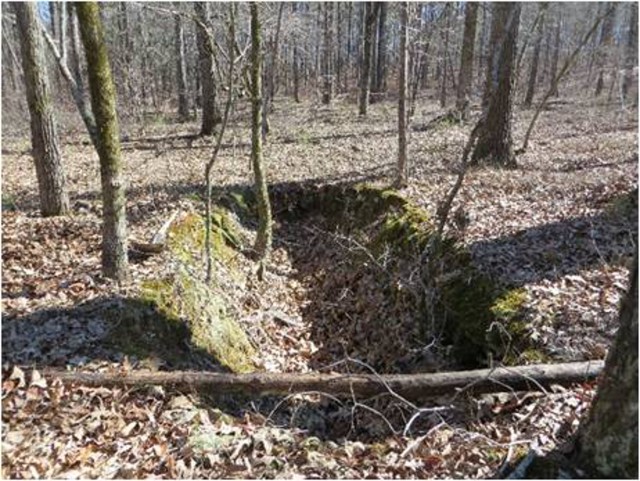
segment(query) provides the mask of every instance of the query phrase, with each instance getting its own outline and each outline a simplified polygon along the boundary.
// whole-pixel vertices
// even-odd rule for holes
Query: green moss
[[[390,245],[396,248],[403,249],[415,248],[421,250],[425,247],[432,234],[429,222],[429,217],[424,210],[411,206],[405,206],[403,211],[386,215],[383,225],[376,237],[373,239],[372,246],[378,251],[382,245]]]
[[[623,219],[627,219],[637,217],[638,201],[638,190],[634,189],[633,191],[617,195],[611,198],[605,206],[604,210],[607,215],[614,218]]]
[[[513,289],[515,290],[508,291],[494,301],[491,307],[491,311],[497,319],[505,322],[509,322],[514,320],[521,314],[522,308],[527,299],[526,292],[522,289]]]
[[[337,230],[355,239],[377,257],[390,251],[392,255],[385,260],[386,274],[381,276],[379,289],[383,297],[414,311],[423,333],[431,337],[442,330],[456,360],[464,366],[475,367],[493,358],[505,362],[517,362],[520,355],[533,359],[537,355],[529,343],[525,315],[526,293],[520,289],[505,289],[475,268],[469,251],[456,243],[454,238],[445,238],[434,244],[436,250],[429,255],[429,266],[423,266],[424,281],[435,288],[435,300],[432,305],[405,290],[399,291],[397,279],[408,275],[403,269],[415,270],[415,263],[435,234],[430,216],[425,210],[412,203],[394,190],[363,184],[353,185],[331,185],[319,187],[290,186],[274,192],[274,203],[279,213],[293,219],[318,215],[326,230]],[[358,257],[365,255],[357,249],[349,260],[356,269],[367,269]]]
[[[16,200],[14,195],[5,193],[3,191],[2,196],[2,210],[5,211],[13,211],[17,210]]]
[[[255,369],[251,358],[256,354],[242,329],[227,313],[222,301],[202,282],[190,275],[186,269],[181,266],[173,279],[143,283],[141,298],[152,303],[163,316],[177,324],[186,323],[189,331],[190,343],[213,357],[219,362],[234,372],[249,372]]]
[[[240,191],[235,191],[228,194],[228,200],[230,204],[231,209],[235,211],[240,215],[249,215],[253,213],[254,209],[250,207],[253,203],[253,199],[254,197],[251,192],[247,191],[242,192]]]
[[[205,225],[203,217],[191,212],[173,223],[168,232],[167,243],[170,251],[180,262],[176,267],[173,275],[164,279],[151,279],[142,283],[139,298],[126,301],[138,307],[118,311],[118,327],[113,331],[112,340],[123,352],[142,358],[155,355],[174,363],[194,353],[213,359],[234,372],[249,372],[255,368],[252,358],[257,354],[239,324],[228,314],[222,298],[199,278],[203,269],[202,257],[205,245]],[[241,233],[236,222],[227,210],[215,207],[212,217],[211,229],[213,250],[216,257],[228,262],[236,253],[233,247],[239,247],[242,243]],[[192,347],[187,354],[182,347],[186,344]]]
[[[523,319],[525,313],[526,293],[521,289],[502,291],[488,278],[480,274],[471,267],[467,266],[453,275],[450,275],[440,287],[441,297],[441,315],[445,316],[445,332],[454,349],[454,355],[463,365],[472,366],[487,361],[490,356],[508,364],[517,362],[519,350],[528,345],[527,326]]]
[[[175,366],[182,366],[186,357],[183,347],[189,336],[187,327],[184,323],[165,317],[157,310],[154,302],[149,299],[124,299],[121,304],[112,306],[101,314],[114,325],[107,342],[128,356],[134,356],[140,360],[148,360],[161,359]]]
[[[203,217],[195,213],[189,213],[173,223],[168,232],[168,245],[171,251],[183,262],[190,265],[200,265],[199,260],[205,249],[205,223]],[[240,248],[244,240],[237,223],[227,210],[217,207],[212,211],[211,234],[211,243],[214,256],[228,261],[236,254],[234,248]]]
[[[546,363],[551,361],[550,357],[539,349],[531,348],[526,349],[519,355],[517,363],[530,363],[534,364],[539,363]]]

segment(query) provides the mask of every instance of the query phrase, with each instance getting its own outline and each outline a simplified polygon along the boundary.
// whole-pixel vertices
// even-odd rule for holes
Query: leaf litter
[[[40,376],[40,365],[115,371],[146,368],[144,364],[102,344],[109,324],[96,313],[68,310],[89,300],[114,298],[137,292],[142,281],[159,276],[167,267],[164,254],[133,263],[131,280],[118,287],[100,275],[100,205],[98,159],[88,146],[69,143],[63,149],[74,214],[68,218],[40,219],[37,210],[36,181],[20,139],[3,138],[3,195],[12,199],[17,209],[3,211],[3,274],[2,477],[122,478],[287,477],[490,477],[534,448],[544,452],[566,447],[594,395],[595,385],[586,384],[544,393],[511,393],[441,400],[428,407],[448,406],[445,411],[427,411],[403,434],[412,412],[395,399],[336,401],[318,392],[284,398],[232,399],[213,393],[182,392],[156,387],[133,389],[68,386]],[[518,170],[472,169],[453,208],[463,210],[469,223],[456,234],[470,248],[475,263],[505,285],[523,287],[527,297],[529,330],[551,360],[603,359],[616,328],[618,303],[626,288],[628,265],[637,237],[637,158],[636,113],[575,98],[542,116],[529,152],[520,157]],[[382,186],[392,180],[395,151],[395,106],[389,102],[374,104],[366,123],[356,117],[353,106],[341,100],[329,107],[280,101],[272,118],[273,134],[265,148],[270,183],[367,181]],[[259,350],[262,370],[303,373],[345,358],[340,351],[320,360],[311,330],[322,321],[331,334],[346,329],[349,336],[388,336],[382,323],[364,333],[342,320],[332,322],[330,306],[309,315],[309,292],[330,276],[344,276],[338,267],[312,260],[303,273],[285,242],[309,241],[309,235],[276,225],[282,235],[263,284],[254,280],[252,263],[239,260],[246,277],[225,291]],[[202,190],[201,172],[211,150],[207,140],[196,140],[189,149],[177,141],[124,143],[129,186],[128,209],[131,239],[148,240],[173,211],[199,209]],[[412,183],[402,193],[432,213],[452,181],[469,126],[451,125],[411,134]],[[244,105],[235,115],[214,175],[219,188],[249,183],[247,111]],[[344,281],[342,296],[365,299],[373,276]],[[159,138],[177,137],[196,125],[154,127]],[[424,100],[418,110],[418,123],[439,114],[432,101]],[[530,112],[517,111],[514,138],[522,138]],[[378,353],[382,372],[396,361],[391,353]],[[331,252],[330,241],[320,242],[321,256]],[[355,351],[356,357],[367,360],[365,351]],[[314,245],[302,242],[302,252]],[[326,272],[311,279],[311,271]]]

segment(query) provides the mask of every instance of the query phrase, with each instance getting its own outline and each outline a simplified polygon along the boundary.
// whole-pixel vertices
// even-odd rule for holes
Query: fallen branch
[[[595,379],[603,369],[604,360],[571,363],[522,366],[453,372],[401,375],[329,374],[306,373],[302,374],[288,373],[262,373],[238,374],[184,371],[162,372],[132,372],[125,374],[106,372],[83,372],[48,369],[43,372],[46,376],[58,378],[64,383],[83,384],[91,386],[137,385],[164,385],[214,388],[221,393],[239,393],[251,395],[278,394],[287,394],[312,391],[326,392],[336,396],[345,395],[371,396],[392,391],[401,396],[415,399],[451,394],[462,388],[475,394],[508,390],[538,390],[555,384],[566,385]]]
[[[154,235],[149,243],[144,243],[133,241],[131,243],[132,248],[140,252],[147,254],[156,254],[162,252],[166,245],[166,241],[168,230],[171,225],[177,217],[179,211],[175,210]]]

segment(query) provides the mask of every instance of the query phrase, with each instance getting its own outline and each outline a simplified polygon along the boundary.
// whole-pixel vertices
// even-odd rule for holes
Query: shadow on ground
[[[122,362],[124,353],[128,353],[130,360],[134,365],[139,362],[143,363],[140,367],[169,370],[176,369],[225,370],[208,353],[189,344],[191,334],[188,324],[166,317],[151,304],[142,300],[120,297],[103,297],[68,308],[45,309],[20,317],[4,317],[2,324],[2,355],[3,363],[59,367],[70,366],[80,367],[89,362]]]

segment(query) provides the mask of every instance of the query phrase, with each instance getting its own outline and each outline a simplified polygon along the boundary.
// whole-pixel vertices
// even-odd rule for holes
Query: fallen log
[[[125,374],[106,372],[86,372],[49,369],[44,371],[45,376],[59,378],[63,383],[97,386],[125,385],[129,386],[156,385],[191,387],[205,386],[223,393],[240,393],[249,395],[284,394],[315,391],[339,395],[371,396],[391,391],[406,398],[425,398],[454,393],[462,390],[476,394],[489,392],[542,390],[554,385],[567,385],[595,379],[603,369],[604,361],[588,361],[571,363],[534,365],[452,372],[397,375],[296,373],[261,373],[239,374],[185,371],[161,372],[129,372]]]

